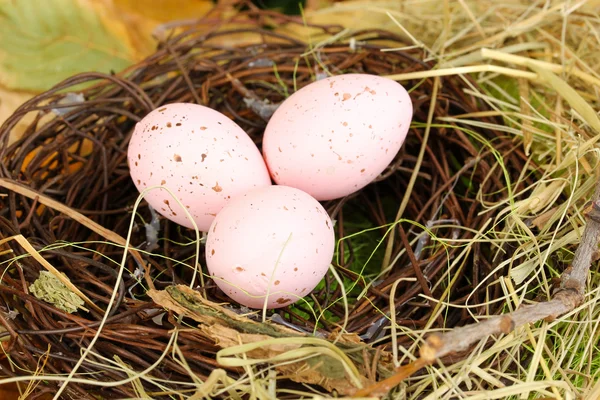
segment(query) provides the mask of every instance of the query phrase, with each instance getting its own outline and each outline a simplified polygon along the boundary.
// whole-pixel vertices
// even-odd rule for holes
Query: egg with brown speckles
[[[262,308],[266,302],[266,308],[277,308],[290,305],[310,293],[326,274],[332,259],[335,245],[334,228],[330,217],[318,201],[301,190],[284,186],[270,186],[255,189],[232,200],[217,215],[208,232],[206,246],[207,268],[215,283],[232,299],[243,305],[254,308]]]
[[[231,200],[252,189],[272,185],[266,166],[258,149],[249,136],[231,119],[211,108],[189,103],[175,103],[156,108],[136,124],[128,149],[128,161],[132,178],[139,192],[154,186],[165,186],[180,200],[192,217],[201,231],[207,231],[217,213]],[[175,199],[165,189],[157,188],[146,193],[145,199],[155,210],[172,221],[189,228],[194,226]]]
[[[395,157],[403,144],[411,122],[413,110],[411,99],[402,85],[387,78],[366,74],[346,74],[319,80],[300,89],[285,100],[272,116],[266,128],[263,143],[263,153],[273,180],[278,184],[299,188],[319,200],[329,200],[346,196],[361,189],[380,175]]]

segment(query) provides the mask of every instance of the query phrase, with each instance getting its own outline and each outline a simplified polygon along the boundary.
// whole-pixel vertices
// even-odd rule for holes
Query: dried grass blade
[[[552,72],[540,66],[530,62],[528,65],[529,68],[537,73],[539,77],[547,83],[568,102],[570,106],[578,112],[586,123],[592,127],[600,135],[600,119],[592,107],[585,101],[581,95],[567,83]]]
[[[105,312],[83,293],[65,276],[61,273],[51,264],[45,259],[39,253],[29,242],[25,237],[20,234],[0,240],[0,244],[3,244],[11,240],[15,240],[17,242],[37,261],[72,291],[76,294],[87,304],[92,308],[101,313]]]
[[[40,203],[64,214],[83,225],[104,238],[122,246],[126,246],[126,239],[116,233],[105,228],[84,215],[53,199],[37,192],[31,189],[4,178],[0,178],[0,186],[31,199],[36,199]],[[129,250],[140,265],[145,265],[138,251],[130,247]]]

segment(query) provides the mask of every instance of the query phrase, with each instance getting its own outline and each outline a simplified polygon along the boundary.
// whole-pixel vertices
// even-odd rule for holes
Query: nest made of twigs
[[[157,106],[174,102],[198,102],[222,112],[242,127],[259,146],[266,121],[242,101],[250,96],[275,104],[284,100],[284,87],[289,93],[312,82],[320,73],[365,73],[383,75],[431,69],[420,49],[381,52],[382,47],[404,47],[403,39],[385,31],[354,32],[357,42],[351,48],[346,37],[323,46],[311,53],[309,44],[267,28],[274,14],[252,10],[242,14],[244,25],[236,29],[207,28],[200,24],[162,43],[155,55],[119,75],[88,73],[73,77],[27,102],[3,125],[0,175],[61,203],[126,238],[134,204],[139,194],[130,178],[126,158],[127,145],[135,123]],[[303,302],[276,311],[284,320],[306,330],[332,333],[348,311],[347,331],[359,335],[374,346],[388,349],[391,340],[383,333],[389,324],[391,286],[400,280],[393,296],[396,323],[414,329],[424,328],[437,304],[427,298],[442,299],[451,304],[477,303],[499,296],[500,286],[492,283],[506,271],[496,268],[508,255],[486,243],[476,244],[464,255],[460,246],[443,245],[472,239],[495,212],[484,205],[507,197],[504,172],[516,181],[527,159],[510,139],[492,130],[473,127],[471,136],[452,123],[425,125],[432,99],[434,79],[402,82],[409,91],[414,105],[414,124],[398,157],[375,182],[349,198],[324,203],[332,218],[336,219],[337,238],[344,238],[363,229],[378,227],[362,244],[359,239],[341,241],[338,251],[344,256],[334,266],[345,281],[355,283],[355,289],[348,292],[349,310],[340,301],[342,288],[330,274],[308,299],[314,310],[328,310],[317,322]],[[105,309],[116,286],[118,295],[94,351],[111,359],[115,354],[134,370],[144,370],[158,360],[170,336],[170,330],[181,322],[169,317],[156,322],[157,305],[145,294],[146,287],[132,273],[139,267],[131,256],[125,264],[129,272],[117,283],[118,262],[124,250],[68,216],[29,197],[7,190],[1,199],[0,232],[3,238],[20,234],[101,309]],[[28,289],[44,268],[31,257],[22,257],[14,264],[15,254],[3,254],[1,293],[3,311],[0,323],[7,327],[5,349],[18,369],[7,374],[21,374],[35,370],[40,357],[50,348],[47,373],[69,373],[104,315],[94,310],[69,314],[34,297]],[[163,218],[158,249],[151,254],[141,254],[152,283],[158,290],[174,284],[188,284],[193,270],[184,265],[194,254],[193,233]],[[466,94],[465,87],[477,84],[466,77],[441,77],[434,110],[434,118],[489,110],[479,98]],[[182,352],[193,372],[202,378],[217,366],[214,356],[219,347],[188,329],[178,335]],[[388,238],[387,233],[407,190],[427,129],[429,134],[420,168],[400,223],[393,230],[392,269],[379,276]],[[491,305],[477,309],[449,308],[445,315],[434,319],[433,328],[455,327],[472,321],[473,315],[499,312]],[[67,394],[80,398],[133,396],[131,386],[93,387],[71,382]],[[181,366],[167,357],[150,374],[170,380],[172,389],[191,378]],[[84,362],[80,369],[102,382],[126,378],[121,372]],[[11,136],[12,128],[29,112],[37,115],[23,136],[15,141]],[[212,301],[227,302],[227,297],[206,277],[204,291]],[[142,218],[137,218],[131,240],[133,246],[142,246],[146,239]],[[254,39],[250,45],[223,45],[228,38],[242,34]],[[86,101],[64,105],[65,93],[82,91]],[[38,386],[37,393],[56,392],[57,381]],[[147,222],[151,216],[145,202],[136,212]],[[398,335],[398,345],[408,345],[414,339],[408,335]],[[341,27],[322,27],[326,34],[341,33]],[[479,118],[490,125],[502,123],[494,117]],[[27,254],[20,246],[9,245],[16,255]],[[506,170],[497,167],[499,153]],[[298,22],[280,17],[281,21],[292,24]],[[426,226],[436,239],[423,232]]]

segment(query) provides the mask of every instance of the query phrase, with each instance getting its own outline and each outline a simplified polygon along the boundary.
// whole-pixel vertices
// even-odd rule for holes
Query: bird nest
[[[499,212],[494,205],[508,198],[507,182],[514,181],[527,188],[536,177],[520,175],[528,159],[509,136],[492,128],[502,124],[478,94],[476,83],[467,76],[418,79],[418,73],[433,68],[422,52],[388,31],[346,32],[337,26],[312,27],[312,31],[331,38],[312,45],[273,26],[303,26],[299,20],[251,9],[211,27],[201,21],[161,42],[155,55],[119,74],[85,73],[71,78],[22,105],[2,127],[0,222],[2,271],[0,320],[4,350],[13,368],[2,368],[10,376],[43,376],[31,387],[32,397],[61,390],[64,397],[82,399],[135,397],[145,393],[154,398],[191,398],[202,390],[207,396],[232,397],[236,382],[260,381],[280,399],[310,392],[352,394],[352,388],[386,377],[396,365],[397,349],[415,348],[415,332],[453,328],[501,311],[492,300],[502,295],[499,280],[507,272],[498,266],[510,256],[509,245],[477,240]],[[136,206],[139,194],[128,173],[127,148],[135,124],[155,107],[174,102],[195,102],[216,109],[239,124],[259,146],[270,113],[288,94],[324,76],[346,73],[386,75],[412,73],[417,78],[402,81],[414,104],[413,123],[400,153],[375,182],[349,197],[323,203],[336,225],[337,248],[331,271],[305,301],[259,315],[230,302],[206,274],[202,240],[197,234],[165,219],[156,220],[144,200]],[[294,349],[278,349],[268,339],[301,339],[295,350],[328,348],[310,340],[318,340],[342,350],[350,368],[323,370],[328,352],[283,357]],[[467,114],[475,115],[480,123],[468,128],[443,118]],[[22,138],[13,138],[12,129],[27,115],[35,115]],[[234,346],[250,346],[265,339],[267,344],[224,354]],[[451,307],[479,303],[477,307]],[[69,385],[61,386],[70,372]],[[213,387],[201,386],[212,379]],[[193,279],[202,270],[203,279]]]

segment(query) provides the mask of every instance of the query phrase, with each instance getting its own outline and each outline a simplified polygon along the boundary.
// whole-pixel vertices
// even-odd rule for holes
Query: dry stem
[[[431,365],[434,361],[451,353],[468,350],[474,343],[496,334],[507,334],[521,326],[543,320],[552,320],[575,309],[583,302],[588,274],[598,248],[598,241],[600,237],[600,179],[596,185],[595,191],[587,209],[587,223],[580,243],[575,254],[572,265],[562,274],[560,286],[553,295],[551,300],[532,305],[522,306],[514,312],[494,317],[481,322],[472,324],[441,334],[436,333],[429,336],[420,351],[420,358],[414,362],[398,368],[394,375],[372,386],[359,390],[356,396],[383,395],[403,380],[424,366]]]

